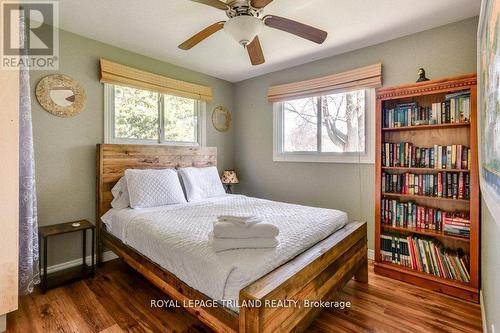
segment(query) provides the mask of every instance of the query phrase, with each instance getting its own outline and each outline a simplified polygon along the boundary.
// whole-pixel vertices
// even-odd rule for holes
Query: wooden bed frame
[[[241,307],[239,315],[226,307],[185,307],[188,311],[217,332],[296,332],[305,330],[321,308],[303,307],[270,307],[265,305],[270,301],[279,300],[296,300],[300,302],[306,300],[316,301],[332,299],[353,276],[360,282],[368,282],[367,241],[366,222],[352,222],[343,228],[310,248],[285,264],[277,268],[240,291],[240,302],[246,301],[247,306]],[[112,198],[111,189],[124,173],[126,169],[170,168],[192,166],[200,167],[216,165],[217,149],[212,147],[180,147],[153,145],[131,145],[97,144],[97,261],[101,264],[103,248],[108,247],[127,263],[172,298],[183,304],[191,300],[211,301],[210,298],[179,280],[176,276],[162,268],[106,231],[101,222],[101,216],[109,209]]]

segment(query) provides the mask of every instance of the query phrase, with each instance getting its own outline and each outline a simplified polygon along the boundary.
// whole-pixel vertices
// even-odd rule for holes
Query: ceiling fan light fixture
[[[240,44],[245,47],[252,42],[254,38],[258,35],[262,27],[262,21],[254,16],[243,15],[234,17],[225,22],[224,26],[224,30],[236,40]]]

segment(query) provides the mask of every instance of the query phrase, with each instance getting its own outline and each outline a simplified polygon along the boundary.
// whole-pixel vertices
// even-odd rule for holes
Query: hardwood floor
[[[141,276],[119,260],[114,260],[103,265],[95,278],[77,282],[51,290],[44,295],[38,291],[28,296],[21,297],[18,310],[8,315],[7,322],[8,332],[104,332],[108,333],[125,332],[211,332],[208,328],[181,308],[150,308],[150,300],[167,299],[165,295]],[[478,305],[406,284],[402,282],[375,275],[370,264],[368,285],[351,280],[337,299],[351,302],[352,306],[343,310],[325,309],[316,319],[307,331],[316,333],[328,332],[481,332],[481,313]]]

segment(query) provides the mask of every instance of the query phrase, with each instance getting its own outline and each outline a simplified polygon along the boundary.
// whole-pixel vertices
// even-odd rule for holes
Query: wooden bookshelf
[[[375,194],[376,199],[375,210],[375,269],[376,273],[474,302],[478,302],[479,294],[480,202],[477,142],[477,84],[476,73],[461,76],[393,87],[377,89],[376,118],[376,167]],[[396,234],[405,237],[409,235],[419,235],[423,237],[436,239],[446,247],[460,249],[470,256],[469,274],[471,282],[465,283],[440,277],[382,260],[380,237],[382,233],[387,234]],[[460,210],[470,212],[470,238],[446,234],[442,231],[423,229],[399,227],[381,224],[381,200],[385,198],[393,198],[404,202],[413,201],[421,205],[448,211]],[[416,102],[420,106],[430,106],[434,103],[445,101],[445,95],[462,91],[470,91],[470,122],[382,128],[384,107],[405,103]],[[471,161],[468,169],[444,169],[405,167],[382,167],[382,145],[386,142],[409,142],[420,147],[431,147],[435,145],[463,145],[471,148]],[[394,174],[408,172],[419,174],[431,174],[444,171],[469,173],[470,177],[470,200],[382,192],[382,173]]]

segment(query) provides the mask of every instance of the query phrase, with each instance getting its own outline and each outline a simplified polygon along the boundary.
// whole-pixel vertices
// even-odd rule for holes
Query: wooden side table
[[[42,260],[43,262],[43,273],[41,283],[42,292],[45,293],[48,289],[67,282],[73,281],[77,279],[95,275],[95,261],[94,257],[95,245],[95,226],[87,220],[80,220],[71,222],[39,227],[39,265],[41,273],[42,271]],[[54,236],[82,231],[83,238],[82,255],[82,265],[73,267],[49,274],[47,274],[47,258],[48,238]],[[91,252],[91,264],[90,266],[86,264],[86,240],[87,232],[90,228],[92,239]],[[79,223],[79,226],[73,226],[74,223]]]

